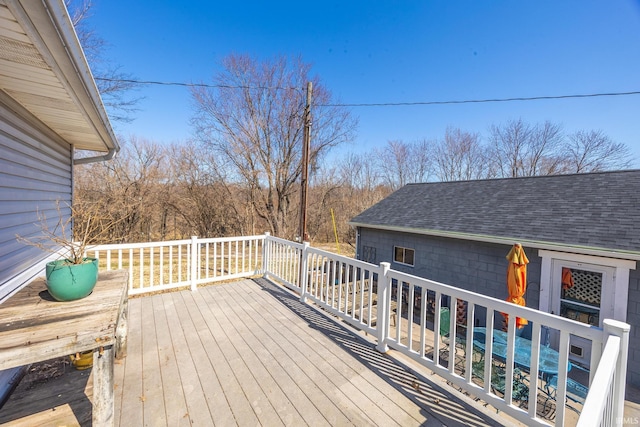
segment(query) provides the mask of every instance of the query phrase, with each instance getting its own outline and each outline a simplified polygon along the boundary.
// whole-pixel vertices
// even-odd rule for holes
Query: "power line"
[[[444,105],[483,103],[487,103],[548,100],[569,99],[621,96],[640,95],[640,91],[631,91],[627,92],[613,92],[578,94],[523,97],[496,98],[478,99],[457,100],[435,101],[393,102],[379,103],[344,103],[314,104],[315,107],[377,107],[400,106]],[[248,86],[240,85],[226,85],[199,83],[169,82],[137,80],[133,79],[113,79],[96,77],[95,80],[146,85],[179,86],[184,87],[194,87],[230,89],[252,89],[285,90],[295,90],[303,92],[302,88],[287,87]]]
[[[582,94],[564,95],[546,96],[524,97],[500,98],[481,99],[461,100],[435,101],[401,102],[377,103],[347,103],[325,104],[318,104],[315,106],[330,107],[372,107],[395,106],[408,106],[431,105],[465,104],[478,103],[506,102],[521,101],[551,100],[558,99],[585,98],[612,96],[617,96],[640,95],[640,91],[632,91],[630,92],[616,92],[600,93]]]
[[[302,88],[292,87],[279,87],[257,86],[235,85],[222,85],[216,84],[196,83],[174,82],[150,81],[131,79],[118,79],[95,77],[95,80],[105,81],[119,83],[127,83],[143,85],[177,86],[186,87],[222,88],[223,89],[258,89],[281,90],[293,90],[302,91]]]

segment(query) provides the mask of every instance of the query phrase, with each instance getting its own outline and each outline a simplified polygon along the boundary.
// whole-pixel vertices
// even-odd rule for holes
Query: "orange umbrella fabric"
[[[564,267],[562,269],[562,289],[565,290],[571,289],[574,285],[571,269]]]
[[[525,302],[524,295],[526,291],[527,281],[527,265],[529,261],[521,245],[516,242],[506,257],[509,262],[507,270],[507,284],[509,295],[506,301],[523,306],[525,306]],[[516,327],[521,328],[528,324],[528,320],[518,317],[516,320]],[[508,319],[507,315],[505,313],[505,319]]]

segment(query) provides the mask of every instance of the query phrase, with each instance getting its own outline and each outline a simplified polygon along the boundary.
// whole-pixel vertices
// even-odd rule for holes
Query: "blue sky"
[[[145,1],[95,0],[89,25],[109,43],[105,56],[139,79],[172,82],[210,82],[222,58],[231,53],[247,54],[263,59],[282,54],[301,55],[341,103],[382,103],[435,101],[640,91],[640,0],[521,1],[345,1],[315,2]],[[600,129],[617,142],[626,143],[640,160],[640,95],[614,97],[482,104],[351,108],[352,113],[360,119],[357,139],[349,149],[356,151],[380,147],[392,139],[442,138],[447,125],[486,134],[490,125],[520,118],[531,123],[547,120],[563,124],[565,131]],[[180,87],[146,86],[137,94],[145,97],[132,124],[114,123],[116,132],[125,137],[131,135],[165,143],[184,141],[192,136],[188,122],[193,112],[188,89]]]

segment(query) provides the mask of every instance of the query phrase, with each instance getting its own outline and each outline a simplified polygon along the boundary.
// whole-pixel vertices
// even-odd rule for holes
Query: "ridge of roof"
[[[432,184],[444,184],[467,183],[490,182],[520,180],[548,179],[553,178],[568,177],[601,175],[605,175],[623,173],[640,173],[640,169],[621,169],[623,170],[601,171],[578,173],[574,173],[528,176],[508,177],[486,178],[465,180],[449,181],[441,181],[419,182],[405,184],[405,186],[416,186]]]
[[[436,235],[474,240],[520,240],[570,248],[596,248],[600,251],[640,254],[640,170],[624,170],[578,174],[414,184],[408,184],[353,218],[349,222],[352,226]]]

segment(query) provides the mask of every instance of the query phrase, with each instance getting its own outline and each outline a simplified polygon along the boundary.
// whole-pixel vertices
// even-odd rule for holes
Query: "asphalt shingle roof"
[[[479,235],[509,239],[548,242],[556,244],[636,252],[640,252],[640,170],[470,181],[412,184],[408,184],[352,219],[351,223],[359,226],[399,228],[424,233],[430,231]]]

